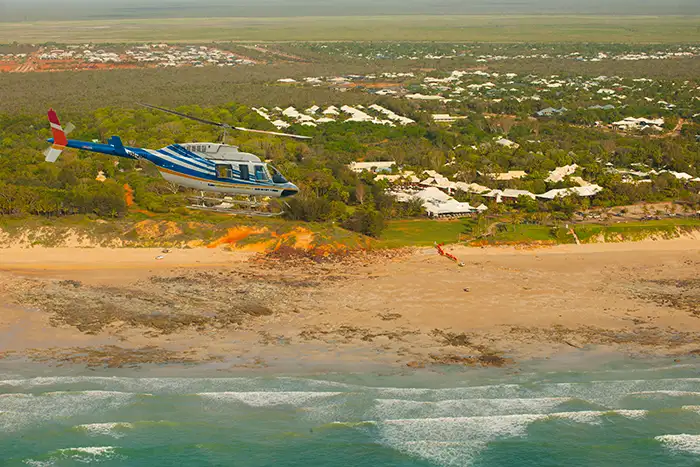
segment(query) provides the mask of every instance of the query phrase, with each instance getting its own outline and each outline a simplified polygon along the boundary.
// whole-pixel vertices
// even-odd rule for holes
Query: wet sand
[[[465,263],[462,268],[430,249],[356,255],[337,262],[318,263],[301,258],[283,260],[217,249],[182,249],[164,253],[159,249],[8,248],[0,250],[0,357],[29,358],[37,361],[112,366],[175,362],[215,362],[223,368],[311,365],[331,367],[342,362],[418,366],[438,364],[496,365],[593,348],[688,359],[700,353],[700,242],[697,238],[617,244],[569,245],[535,249],[454,247],[447,249]]]

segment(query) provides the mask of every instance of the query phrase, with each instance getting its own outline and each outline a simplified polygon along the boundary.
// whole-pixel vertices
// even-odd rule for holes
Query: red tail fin
[[[53,135],[55,145],[63,146],[67,146],[67,138],[65,133],[59,122],[56,112],[52,108],[48,112],[48,117],[51,127]]]

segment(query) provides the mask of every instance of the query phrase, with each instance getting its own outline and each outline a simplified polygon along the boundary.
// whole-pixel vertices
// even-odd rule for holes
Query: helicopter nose
[[[282,192],[281,195],[282,198],[290,197],[295,195],[299,192],[299,188],[295,185],[291,183],[289,183]]]

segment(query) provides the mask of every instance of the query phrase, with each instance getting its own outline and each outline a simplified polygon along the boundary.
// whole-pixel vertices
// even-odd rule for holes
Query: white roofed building
[[[569,188],[548,190],[548,192],[536,195],[538,198],[550,200],[560,197],[564,197],[573,195],[583,197],[590,197],[599,193],[603,188],[594,184],[589,185]]]
[[[409,194],[401,192],[394,194],[399,202],[406,202],[412,198],[421,200],[424,208],[429,217],[437,218],[440,217],[463,217],[478,212],[482,212],[488,208],[484,205],[475,208],[466,202],[459,202],[436,187],[428,187],[414,194]]]
[[[570,165],[559,167],[550,172],[549,176],[545,180],[545,182],[553,183],[557,183],[562,181],[568,176],[572,175],[578,168],[577,164]]]
[[[396,165],[396,161],[376,161],[372,162],[353,162],[348,166],[353,172],[360,173],[364,171],[367,171],[375,173],[380,172],[389,172]]]

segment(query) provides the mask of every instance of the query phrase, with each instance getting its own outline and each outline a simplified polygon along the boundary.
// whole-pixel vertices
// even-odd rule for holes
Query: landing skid
[[[187,206],[191,209],[222,213],[232,215],[255,217],[274,217],[282,215],[284,211],[272,212],[255,209],[259,207],[266,208],[268,203],[261,202],[254,198],[245,200],[229,198],[231,197],[217,198],[200,196],[191,198],[194,204]],[[250,209],[241,209],[240,206],[245,206]]]

